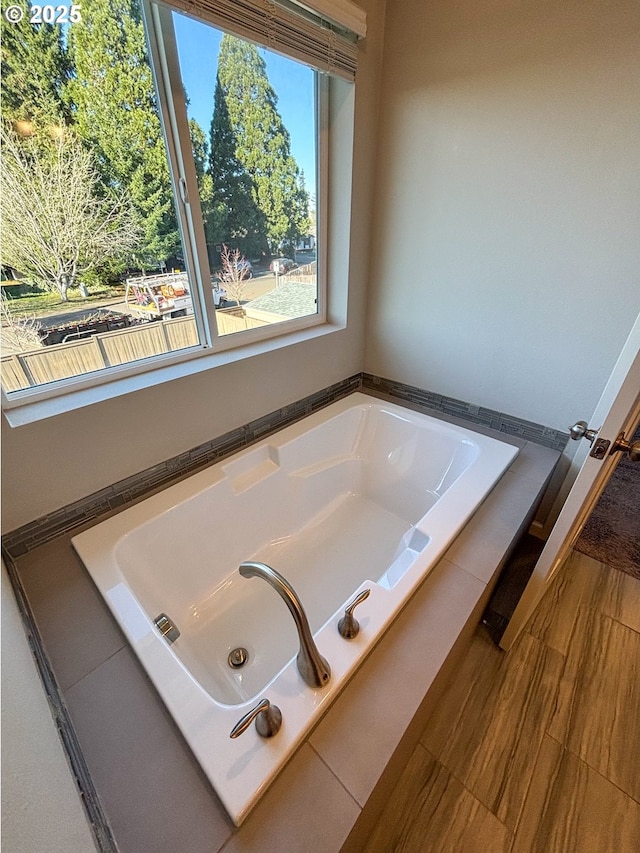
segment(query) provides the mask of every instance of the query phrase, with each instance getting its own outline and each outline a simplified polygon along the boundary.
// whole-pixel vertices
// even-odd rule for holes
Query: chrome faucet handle
[[[264,738],[268,738],[274,736],[280,729],[282,722],[282,715],[280,710],[277,706],[273,705],[265,698],[249,712],[239,720],[230,733],[230,738],[237,738],[246,731],[255,718],[256,729],[259,735]]]
[[[342,637],[346,639],[353,639],[359,632],[360,627],[358,622],[354,617],[353,612],[356,607],[369,597],[371,590],[365,589],[346,607],[344,615],[338,622],[338,630]]]

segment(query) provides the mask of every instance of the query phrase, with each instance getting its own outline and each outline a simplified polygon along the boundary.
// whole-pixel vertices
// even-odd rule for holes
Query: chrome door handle
[[[570,438],[573,440],[579,440],[584,437],[591,445],[598,434],[598,430],[589,429],[587,422],[583,420],[579,420],[573,425],[569,429]]]

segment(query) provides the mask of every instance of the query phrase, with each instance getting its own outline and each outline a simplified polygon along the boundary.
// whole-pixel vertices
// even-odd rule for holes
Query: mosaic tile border
[[[86,497],[26,524],[2,537],[3,546],[12,557],[16,558],[115,509],[123,508],[153,491],[167,486],[205,466],[227,457],[272,433],[361,388],[361,374],[357,374],[311,395],[281,408],[165,461],[117,482]]]
[[[487,408],[472,404],[392,380],[387,379],[370,374],[362,373],[362,388],[374,390],[421,407],[427,410],[462,419],[471,423],[524,439],[560,452],[564,450],[569,437],[568,432],[564,432]]]
[[[399,382],[364,373],[359,373],[288,405],[149,468],[31,522],[3,536],[3,546],[12,557],[16,558],[57,537],[116,509],[125,507],[154,490],[165,487],[205,466],[220,460],[331,403],[356,391],[370,389],[416,405],[430,412],[452,416],[560,451],[564,449],[569,435],[557,430]]]

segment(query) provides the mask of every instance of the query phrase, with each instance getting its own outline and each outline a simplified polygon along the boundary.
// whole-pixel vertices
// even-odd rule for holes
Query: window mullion
[[[218,336],[209,264],[196,174],[191,145],[188,120],[171,11],[148,0],[142,0],[150,59],[157,94],[160,117],[165,136],[169,166],[175,195],[195,318],[200,340],[204,345],[212,345]]]
[[[327,313],[328,225],[327,204],[329,187],[329,75],[316,73],[315,83],[316,99],[317,144],[316,165],[316,255],[317,281],[317,306],[319,316],[326,321]]]

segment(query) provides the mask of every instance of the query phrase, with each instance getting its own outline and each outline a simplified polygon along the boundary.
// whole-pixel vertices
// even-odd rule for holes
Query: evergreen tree
[[[125,191],[132,201],[143,236],[133,258],[135,264],[143,268],[158,266],[169,257],[179,253],[180,244],[168,166],[150,66],[147,59],[145,37],[137,0],[91,0],[80,22],[69,27],[69,54],[74,66],[74,77],[67,86],[67,97],[72,106],[75,129],[80,138],[96,157],[104,193]]]
[[[268,80],[265,63],[255,45],[228,34],[222,38],[218,68],[218,81],[227,108],[230,126],[235,137],[235,156],[251,178],[254,200],[266,220],[267,235],[272,253],[293,246],[299,237],[308,231],[308,196],[300,179],[299,170],[291,152],[290,136],[277,109],[277,96]],[[217,157],[217,152],[212,143],[212,158]]]
[[[29,21],[30,4],[27,0],[16,0],[11,4],[23,10],[23,17],[18,23],[9,23],[2,15],[1,36],[2,118],[11,124],[22,123],[31,123],[28,132],[47,132],[68,122],[68,111],[63,102],[63,89],[69,77],[68,59],[62,38],[62,28],[56,25],[44,24],[33,25]],[[27,126],[22,124],[22,132],[27,131]]]
[[[218,76],[214,98],[214,109],[210,132],[209,174],[212,182],[212,195],[207,226],[207,242],[211,251],[216,245],[227,244],[239,249],[244,256],[255,257],[268,250],[266,238],[266,221],[253,199],[251,178],[240,162],[236,154],[236,138],[231,125],[225,97]]]
[[[205,132],[195,119],[191,118],[189,122],[189,130],[198,188],[203,222],[206,234],[211,213],[213,189],[211,176],[208,171],[209,157],[209,148]]]
[[[199,188],[203,188],[208,164],[208,146],[205,132],[195,119],[191,118],[189,121],[189,130],[195,169]]]

